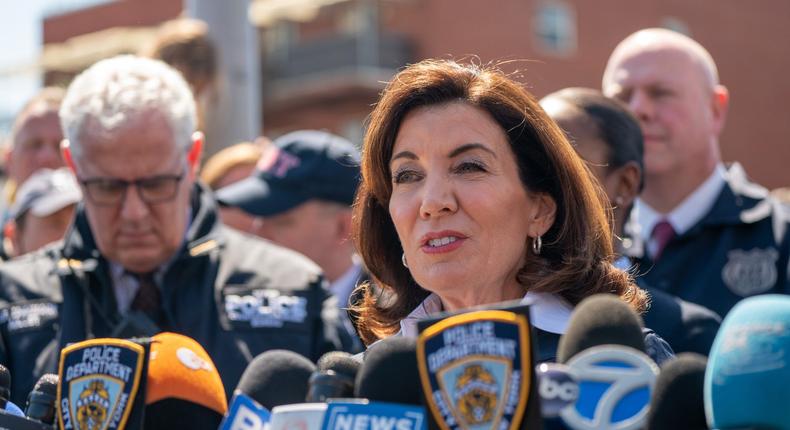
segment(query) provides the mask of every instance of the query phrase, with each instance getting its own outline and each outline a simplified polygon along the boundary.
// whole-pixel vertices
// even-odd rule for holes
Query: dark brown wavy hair
[[[605,196],[558,126],[544,113],[533,96],[495,67],[463,64],[446,60],[426,60],[408,67],[397,74],[384,90],[370,117],[364,140],[361,164],[362,180],[354,206],[353,234],[357,248],[371,275],[372,284],[360,285],[363,300],[351,310],[356,314],[359,334],[366,343],[396,333],[400,322],[430,293],[417,285],[407,268],[401,264],[402,249],[388,209],[392,188],[389,164],[400,125],[406,114],[417,108],[460,101],[486,111],[505,132],[519,168],[520,177],[526,189],[534,193],[547,193],[557,204],[555,222],[543,236],[542,252],[536,257],[526,245],[526,263],[517,274],[517,281],[528,291],[557,293],[574,305],[589,295],[599,293],[615,293],[640,313],[646,308],[647,295],[635,285],[627,273],[613,267],[612,234],[608,220]]]

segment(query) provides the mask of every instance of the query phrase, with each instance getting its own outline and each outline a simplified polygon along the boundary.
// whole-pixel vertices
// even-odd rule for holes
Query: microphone
[[[597,294],[584,300],[577,305],[570,319],[566,332],[560,339],[557,351],[557,362],[566,363],[576,354],[593,346],[609,344],[627,346],[642,352],[646,352],[641,318],[625,303],[616,296],[608,294]]]
[[[30,419],[53,426],[56,414],[56,401],[59,378],[54,374],[45,374],[38,380],[33,389],[28,395],[25,415]]]
[[[745,299],[736,304],[724,319],[712,346],[704,379],[704,403],[708,426],[712,428],[757,428],[790,429],[790,410],[787,406],[787,395],[790,382],[790,366],[787,361],[790,356],[790,297],[782,295],[761,295]]]
[[[704,377],[707,360],[704,356],[694,353],[681,353],[675,358],[665,363],[661,368],[661,372],[657,379],[648,417],[648,430],[672,429],[703,430],[708,430],[705,416],[703,396]]]
[[[416,405],[422,405],[421,398],[422,389],[416,355],[416,339],[399,336],[393,336],[374,343],[365,354],[365,359],[357,375],[354,393],[355,397],[368,399],[372,401]]]
[[[245,369],[235,390],[228,413],[220,425],[220,430],[264,430],[273,418],[270,412],[276,406],[301,403],[306,399],[308,380],[316,370],[316,366],[308,359],[294,352],[285,350],[269,350],[255,357]]]
[[[243,373],[237,386],[236,390],[248,396],[270,411],[277,406],[304,402],[307,395],[307,385],[310,377],[317,367],[308,359],[294,352],[285,350],[270,350],[260,354],[252,360]]]
[[[424,407],[413,405],[420,400],[419,375],[416,364],[414,339],[393,337],[377,342],[367,352],[365,361],[361,366],[347,354],[330,354],[319,359],[319,371],[344,373],[347,378],[356,373],[355,395],[365,397],[364,399],[340,399],[328,398],[326,403],[302,403],[275,406],[272,410],[270,425],[270,430],[285,430],[297,428],[308,430],[383,430],[387,429],[410,430],[425,430],[426,416]]]
[[[92,339],[68,345],[61,351],[58,374],[57,405],[58,428],[70,429],[141,429],[152,430],[173,428],[216,429],[227,408],[224,387],[213,363],[207,353],[195,340],[179,334],[163,332],[153,337],[128,340],[109,338]]]
[[[319,366],[329,366],[349,376],[353,372],[357,372],[352,394],[359,399],[329,399],[327,405],[313,404],[314,416],[321,419],[321,430],[343,430],[347,429],[366,430],[396,429],[401,430],[424,430],[426,426],[426,413],[421,401],[421,388],[416,356],[416,343],[414,339],[400,336],[393,336],[374,343],[366,352],[364,362],[359,366],[354,359],[353,364],[347,355],[334,355],[319,361]],[[275,418],[280,411],[275,409],[272,421],[272,430],[283,430],[275,425]],[[312,430],[317,427],[307,427]]]
[[[220,424],[227,409],[227,401],[223,384],[216,368],[206,350],[194,339],[176,333],[164,332],[151,337],[145,397],[145,409],[144,428],[148,430],[181,428],[215,430]]]
[[[348,353],[339,351],[335,351],[324,354],[317,362],[317,371],[312,374],[308,382],[308,390],[306,398],[306,402],[323,402],[330,398],[348,398],[353,397],[354,391],[354,382],[361,363]]]
[[[4,409],[10,397],[11,378],[9,370],[4,366],[0,363],[0,409]]]
[[[579,386],[578,400],[572,406],[563,409],[559,412],[563,422],[572,429],[583,430],[598,428],[641,428],[646,424],[651,395],[659,372],[658,366],[646,355],[640,317],[625,303],[614,295],[602,294],[589,297],[579,304],[572,315],[566,333],[561,337],[558,348],[558,361],[567,365],[578,378]]]
[[[559,417],[561,411],[575,403],[578,398],[579,392],[579,385],[576,377],[571,368],[565,365],[556,363],[541,363],[536,368],[536,374],[538,381],[538,391],[541,401],[541,416],[545,418],[554,418]]]

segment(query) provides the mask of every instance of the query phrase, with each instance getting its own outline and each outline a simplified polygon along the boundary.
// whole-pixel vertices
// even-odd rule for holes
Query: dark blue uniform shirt
[[[771,197],[766,189],[749,181],[741,167],[736,164],[729,168],[725,177],[726,183],[708,214],[688,231],[672,239],[665,248],[659,261],[652,261],[644,250],[644,243],[635,235],[628,241],[624,251],[636,264],[640,280],[650,287],[664,291],[708,308],[723,317],[740,300],[749,296],[767,293],[787,293],[790,288],[788,258],[790,251],[790,208]],[[635,231],[634,224],[636,217],[631,218],[625,232]]]

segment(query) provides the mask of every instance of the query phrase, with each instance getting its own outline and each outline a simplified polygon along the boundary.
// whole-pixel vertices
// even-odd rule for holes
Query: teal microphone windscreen
[[[725,318],[712,346],[705,375],[704,388],[705,413],[710,427],[723,430],[734,428],[769,428],[777,430],[790,430],[790,409],[787,402],[790,383],[790,297],[781,295],[762,295],[745,299],[736,305]]]

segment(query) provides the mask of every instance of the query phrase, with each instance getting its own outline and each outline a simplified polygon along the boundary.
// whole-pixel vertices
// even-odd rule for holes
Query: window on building
[[[569,5],[563,2],[551,1],[538,5],[537,11],[533,21],[533,38],[537,50],[543,53],[558,56],[570,56],[575,54],[577,47],[577,26],[575,10]]]

